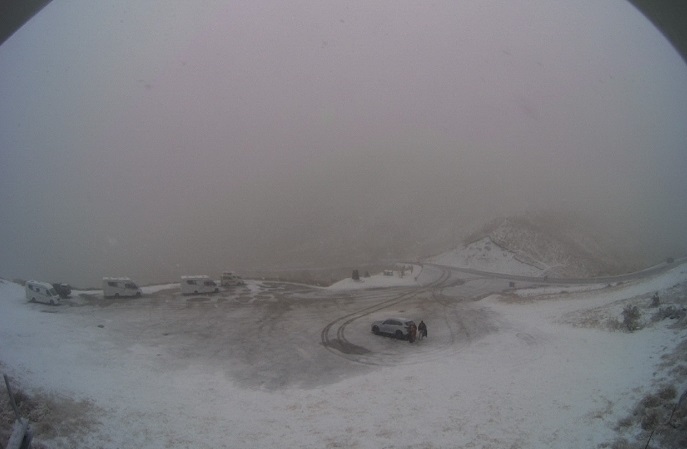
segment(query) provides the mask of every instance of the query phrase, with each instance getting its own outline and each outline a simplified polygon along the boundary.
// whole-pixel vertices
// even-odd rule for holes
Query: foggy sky
[[[0,47],[0,275],[98,286],[101,276],[129,275],[142,282],[174,280],[179,274],[217,274],[224,269],[357,263],[365,260],[417,256],[455,240],[456,234],[496,216],[554,208],[594,215],[611,228],[630,232],[656,258],[687,253],[687,67],[662,35],[625,0],[599,1],[321,2],[314,1],[234,2],[138,1],[100,2],[76,0],[51,3]]]

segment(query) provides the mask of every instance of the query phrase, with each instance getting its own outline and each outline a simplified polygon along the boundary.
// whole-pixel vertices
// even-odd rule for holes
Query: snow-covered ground
[[[222,357],[231,366],[242,341],[225,341],[208,357],[200,345],[182,347],[191,356],[177,357],[166,344],[171,335],[146,333],[147,328],[160,325],[153,315],[166,308],[177,313],[178,321],[169,325],[171,330],[183,327],[184,316],[191,320],[204,310],[198,303],[162,295],[157,304],[139,309],[134,301],[122,301],[108,306],[50,307],[26,303],[22,286],[0,280],[0,362],[26,391],[75,403],[74,408],[82,407],[83,432],[76,426],[47,442],[53,447],[88,448],[228,448],[239,447],[274,448],[594,448],[617,439],[616,426],[642,397],[664,383],[674,382],[664,361],[687,336],[686,327],[671,327],[672,320],[648,322],[637,332],[609,331],[589,320],[589,314],[600,312],[616,317],[627,304],[646,304],[654,290],[664,294],[677,284],[687,282],[687,265],[679,266],[661,276],[600,290],[557,294],[549,289],[502,296],[497,294],[476,302],[456,303],[459,309],[448,309],[466,317],[477,312],[490,318],[480,336],[468,336],[449,350],[438,350],[443,320],[451,320],[454,314],[428,321],[429,338],[415,344],[363,334],[356,337],[392,348],[399,355],[397,364],[357,366],[355,374],[336,374],[323,365],[321,383],[272,389],[247,387],[217,362]],[[292,324],[311,325],[315,336],[324,324],[304,306],[303,317],[311,322],[285,322],[282,314],[269,323],[256,322],[255,326],[266,326],[265,337],[283,335],[283,350],[303,355],[295,362],[305,365],[316,356],[337,359],[308,334],[302,338]],[[226,306],[249,322],[257,304],[208,299],[204,304],[212,311]],[[258,353],[248,355],[250,362],[278,372],[282,361]],[[324,302],[342,301],[336,293],[350,288],[347,281],[308,307],[317,308]],[[414,277],[372,277],[357,285],[373,286],[375,282],[415,282]],[[135,332],[107,333],[138,319],[143,325]],[[258,282],[244,293],[259,298],[269,290]],[[195,331],[212,342],[213,332],[198,327]],[[641,430],[627,426],[621,435],[630,438]],[[680,394],[687,386],[684,382],[675,386]],[[430,299],[417,298],[418,308]],[[181,343],[192,335],[177,335]],[[288,311],[299,307],[291,302]]]
[[[516,254],[495,244],[488,236],[477,241],[429,258],[425,262],[449,266],[516,275],[533,276],[544,275],[544,270],[526,263],[518,259]]]
[[[413,268],[408,268],[402,271],[397,269],[390,270],[390,274],[385,275],[384,273],[373,274],[368,277],[361,277],[358,281],[351,278],[347,278],[333,284],[326,288],[330,290],[348,290],[380,288],[418,286],[417,280],[422,268],[420,265],[405,265]]]
[[[153,294],[162,291],[172,289],[180,289],[180,283],[168,283],[170,284],[165,284],[146,286],[142,286],[141,290],[143,294]],[[86,290],[76,289],[72,289],[72,297],[77,297],[81,295],[91,295],[101,297],[103,296],[103,289],[90,289]]]

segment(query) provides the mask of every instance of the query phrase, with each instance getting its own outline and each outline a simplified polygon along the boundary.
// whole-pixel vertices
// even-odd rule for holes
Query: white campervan
[[[103,280],[103,293],[105,297],[134,297],[132,296],[140,297],[142,293],[140,288],[129,278],[119,278],[105,277]]]
[[[194,276],[181,276],[181,290],[182,294],[215,293],[220,291],[217,283],[209,278],[207,275],[198,275]]]
[[[25,289],[26,297],[29,301],[46,303],[53,305],[60,304],[60,297],[52,285],[48,283],[30,280],[26,282]]]
[[[245,284],[242,278],[233,272],[228,271],[222,273],[221,278],[221,284],[223,287],[232,286],[243,285]]]

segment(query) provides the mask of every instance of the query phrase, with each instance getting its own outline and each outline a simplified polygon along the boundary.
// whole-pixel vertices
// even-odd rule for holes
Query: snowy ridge
[[[460,248],[455,249],[427,259],[427,262],[450,266],[461,267],[467,267],[479,270],[530,276],[538,276],[544,271],[532,263],[528,263],[524,261],[515,253],[497,244],[490,237],[486,237]]]
[[[596,238],[591,231],[582,229],[580,224],[571,220],[536,215],[531,217],[509,217],[493,221],[477,232],[467,237],[465,245],[430,258],[426,261],[446,265],[523,275],[549,275],[553,277],[589,277],[619,273],[628,270],[628,266],[610,261],[616,259],[602,242],[600,237]]]
[[[559,277],[586,277],[598,274],[604,270],[604,266],[572,240],[568,240],[559,235],[554,235],[543,228],[530,221],[511,219],[505,219],[490,235],[492,239],[500,245],[511,250],[525,262],[543,269],[549,274]]]

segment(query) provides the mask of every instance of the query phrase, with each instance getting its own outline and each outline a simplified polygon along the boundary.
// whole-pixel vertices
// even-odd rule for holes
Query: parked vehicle
[[[197,275],[195,276],[181,276],[181,290],[182,294],[216,293],[219,292],[219,287],[217,283],[206,275]]]
[[[224,287],[243,285],[245,284],[242,278],[235,273],[230,271],[222,272],[221,279],[221,286]]]
[[[53,283],[52,285],[53,287],[61,298],[64,299],[69,298],[71,295],[72,290],[70,285],[69,284],[61,283]]]
[[[376,321],[372,323],[372,332],[377,335],[389,335],[401,339],[408,339],[409,329],[411,325],[415,324],[413,321],[405,318],[394,317],[383,320]]]
[[[39,302],[54,305],[60,304],[60,296],[50,283],[30,280],[26,282],[25,286],[26,298],[30,301],[35,302]]]
[[[105,297],[140,297],[142,293],[140,288],[129,278],[125,277],[120,278],[106,277],[103,280],[103,292]]]

